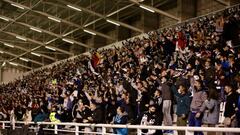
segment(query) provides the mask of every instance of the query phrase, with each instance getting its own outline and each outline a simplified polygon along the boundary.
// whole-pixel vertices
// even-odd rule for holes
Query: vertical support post
[[[37,123],[36,131],[36,135],[38,135],[39,131],[41,130],[40,125],[41,124]]]
[[[102,135],[105,135],[106,133],[106,127],[102,126]]]
[[[75,135],[79,135],[79,126],[76,125],[75,128]]]
[[[141,129],[137,129],[137,135],[141,135]]]
[[[5,122],[3,122],[2,129],[5,129]]]
[[[54,134],[58,134],[58,125],[56,123],[54,126]]]
[[[185,135],[194,135],[194,132],[192,131],[190,131],[186,129],[185,131]]]

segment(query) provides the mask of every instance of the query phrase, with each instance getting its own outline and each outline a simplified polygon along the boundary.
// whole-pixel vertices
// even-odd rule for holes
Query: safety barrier
[[[187,127],[181,126],[183,127],[177,126],[156,126],[136,125],[125,125],[105,124],[95,124],[75,123],[59,123],[45,122],[41,122],[33,123],[35,122],[33,122],[27,123],[29,126],[28,130],[33,130],[36,134],[39,131],[41,126],[45,128],[42,128],[43,131],[51,131],[55,134],[57,134],[60,132],[70,133],[74,133],[75,135],[79,135],[79,133],[90,134],[115,135],[108,129],[117,128],[121,128],[134,129],[137,131],[137,135],[141,135],[142,134],[141,130],[143,129],[156,130],[168,130],[181,131],[185,131],[185,135],[193,135],[194,131],[211,132],[220,132],[224,133],[229,132],[236,133],[240,133],[240,128],[231,128],[211,127]],[[0,121],[1,126],[2,125],[1,129],[10,129],[15,128],[12,130],[22,127],[18,125],[22,125],[27,124],[23,122],[17,122],[12,125],[14,125],[15,124],[19,126],[10,126],[10,121]],[[85,128],[96,129],[100,129],[96,131],[91,131],[79,130]],[[62,127],[74,127],[72,128],[66,128],[68,129]],[[53,127],[54,128],[49,128],[49,127]]]

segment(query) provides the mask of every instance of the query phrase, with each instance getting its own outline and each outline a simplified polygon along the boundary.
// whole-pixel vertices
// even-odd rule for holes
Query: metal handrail
[[[65,132],[74,133],[77,135],[79,134],[77,133],[87,133],[80,130],[79,131],[79,127],[85,127],[100,128],[103,130],[100,132],[95,132],[93,133],[102,134],[110,134],[106,132],[106,128],[122,128],[133,129],[137,129],[137,131],[141,131],[142,129],[159,130],[169,130],[186,131],[186,135],[194,134],[193,133],[194,131],[209,132],[229,132],[240,133],[240,128],[233,128],[227,127],[229,128],[211,127],[197,127],[179,126],[159,126],[135,125],[131,125],[125,124],[127,125],[108,124],[99,124],[73,123],[64,122],[60,123],[48,122],[31,122],[27,123],[30,125],[32,124],[40,126],[41,125],[54,125],[54,128],[52,129],[45,128],[42,130],[49,130],[54,131],[55,135],[56,134],[59,132]],[[58,126],[73,126],[76,128],[73,130],[68,130],[58,129]],[[8,126],[4,125],[10,123],[10,121],[0,121],[0,125],[1,123],[3,124],[2,129],[4,129]],[[24,122],[17,121],[16,124],[24,124]]]

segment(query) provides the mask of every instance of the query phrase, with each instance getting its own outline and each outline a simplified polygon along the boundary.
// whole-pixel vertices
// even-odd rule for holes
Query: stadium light
[[[37,32],[42,33],[42,31],[36,28],[30,27],[30,29]]]
[[[20,57],[19,59],[26,62],[29,62],[29,60],[25,58]]]
[[[74,44],[74,42],[69,39],[63,38],[62,40],[71,44]]]
[[[86,30],[83,31],[92,35],[96,35],[96,33]]]
[[[16,38],[24,41],[27,41],[27,39],[23,37],[17,36],[16,37]]]
[[[81,9],[71,5],[67,5],[67,7],[69,7],[73,9],[81,12],[82,10]]]
[[[49,19],[59,23],[62,21],[56,18],[50,17],[47,18]]]
[[[37,53],[31,52],[31,54],[36,56],[40,57],[41,55]]]
[[[57,50],[53,48],[48,46],[46,46],[44,47],[50,50],[55,51]]]
[[[141,8],[151,12],[154,13],[155,13],[155,11],[145,6],[141,5],[140,6]]]
[[[115,25],[120,26],[120,24],[113,21],[107,19],[106,21]]]
[[[4,43],[4,45],[9,47],[14,48],[14,46],[10,44],[6,43]]]
[[[9,62],[9,64],[16,66],[18,66],[18,64],[13,62]]]
[[[17,4],[12,3],[11,5],[21,9],[23,10],[25,8]]]
[[[10,20],[4,17],[1,17],[0,15],[0,19],[5,20],[3,21],[8,21]]]

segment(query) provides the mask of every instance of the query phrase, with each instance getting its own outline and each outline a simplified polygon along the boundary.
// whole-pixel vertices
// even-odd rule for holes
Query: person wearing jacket
[[[96,105],[98,104],[93,100],[90,104],[91,113],[89,117],[86,118],[88,119],[83,119],[83,123],[90,123],[99,124],[104,123],[104,113],[100,105]],[[85,132],[89,132],[96,131],[101,132],[101,129],[100,128],[92,129],[88,127],[85,127]]]
[[[237,127],[237,120],[236,116],[238,101],[238,95],[235,91],[234,93],[232,86],[230,84],[226,84],[228,85],[225,85],[225,91],[227,95],[225,108],[224,115],[225,119],[224,122],[224,126],[227,127]],[[237,133],[226,133],[226,135],[234,135]],[[230,122],[227,122],[228,121]]]
[[[203,105],[199,113],[203,113],[203,123],[207,125],[209,127],[215,127],[219,120],[220,106],[219,102],[218,101],[218,94],[216,90],[214,89],[210,89],[208,96],[208,99],[204,101]],[[216,132],[208,132],[207,135],[216,135]]]
[[[178,90],[174,89],[172,89],[175,97],[176,97],[177,105],[176,116],[177,114],[177,126],[186,126],[187,124],[187,120],[190,109],[190,94],[187,93],[187,90],[185,86],[183,85],[179,85],[179,86]],[[185,135],[185,132],[183,131],[178,131],[178,135]]]
[[[72,113],[72,114],[73,119],[74,117],[73,122],[83,123],[83,120],[90,116],[91,112],[89,108],[84,105],[82,100],[79,100],[77,104],[75,105],[74,105]]]
[[[49,120],[52,122],[59,123],[61,122],[58,114],[56,110],[56,107],[52,107],[52,110],[49,116]]]
[[[149,109],[150,110],[146,111],[139,116],[136,121],[138,121],[136,122],[142,125],[153,125],[160,126],[159,122],[160,120],[158,119],[160,119],[156,112],[156,107],[155,105],[151,105],[150,104]],[[158,130],[151,130],[145,129],[141,131],[141,134],[144,135],[160,135],[163,133],[159,133]]]
[[[168,126],[172,126],[172,118],[171,114],[172,100],[172,92],[169,85],[168,84],[167,79],[164,75],[162,78],[162,82],[160,87],[161,87],[162,96],[163,102],[162,113],[163,111],[163,119],[164,125]]]
[[[23,134],[26,135],[28,134],[28,126],[30,125],[28,125],[32,120],[32,112],[30,108],[27,108],[25,114],[24,113],[22,120],[23,118],[24,123],[23,130]]]
[[[162,98],[161,92],[160,90],[156,90],[154,94],[153,101],[153,105],[155,105],[156,109],[156,114],[158,117],[157,121],[158,119],[159,121],[157,122],[159,126],[162,125],[163,118],[162,105],[163,104],[162,101],[163,103]],[[156,133],[154,134],[158,135],[162,135],[162,130],[156,130]],[[149,104],[151,105],[151,101]]]
[[[116,124],[127,124],[128,120],[128,117],[126,111],[125,113],[125,108],[123,107],[118,107],[117,110],[117,114],[113,119],[113,123]],[[115,134],[124,135],[128,135],[128,129],[126,128],[115,128],[117,129],[113,129]]]
[[[203,90],[203,85],[201,80],[195,80],[194,84],[193,95],[192,101],[190,107],[190,112],[191,110],[190,114],[188,122],[189,122],[189,126],[201,127],[202,123],[202,120],[203,116],[199,114],[202,114],[200,113],[199,113],[202,107],[204,102],[207,98],[206,92],[204,91]],[[194,135],[203,135],[203,133],[201,132],[194,132]]]

